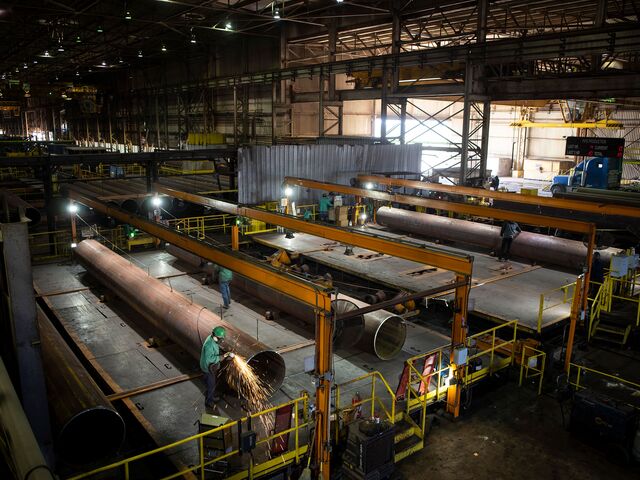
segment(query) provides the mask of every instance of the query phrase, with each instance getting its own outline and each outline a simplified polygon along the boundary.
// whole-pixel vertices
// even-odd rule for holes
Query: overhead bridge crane
[[[284,184],[292,186],[297,186],[373,199],[390,203],[399,203],[437,209],[457,213],[504,220],[513,220],[524,224],[556,228],[586,235],[588,240],[587,252],[583,275],[578,284],[582,290],[578,295],[582,302],[582,311],[587,312],[588,300],[589,282],[596,235],[596,224],[586,222],[534,214],[517,212],[461,203],[439,200],[409,195],[388,193],[371,189],[355,187],[294,177],[285,177]],[[490,196],[505,193],[465,187],[453,187],[437,184],[427,184],[436,186],[435,190],[444,186],[443,190],[455,188],[457,193],[461,193],[461,189],[478,196]],[[575,324],[580,311],[572,309],[570,335],[567,341],[567,352],[571,352],[571,348],[574,340]],[[380,184],[384,184],[387,179],[391,185],[397,180],[384,177],[370,176],[358,176],[359,180],[363,182],[375,182],[381,178]],[[592,205],[587,202],[580,202],[542,197],[529,197],[518,195],[526,202],[531,202],[535,199],[554,200],[558,201]],[[639,208],[638,212],[628,211],[628,215],[638,215]],[[511,198],[517,195],[505,194]],[[588,208],[583,205],[577,205],[581,208]],[[405,180],[400,180],[400,182],[412,182]],[[613,210],[613,206],[605,211]],[[620,207],[626,210],[630,207]],[[413,182],[423,184],[423,182]]]
[[[326,480],[330,479],[330,403],[332,376],[332,328],[330,292],[314,284],[257,263],[249,257],[198,240],[155,222],[150,221],[70,189],[68,198],[122,222],[129,224],[154,236],[200,256],[283,293],[294,297],[312,306],[317,311],[316,328],[316,396],[317,416],[316,420],[314,460],[319,469],[319,476]],[[455,309],[452,336],[451,358],[453,359],[455,345],[464,345],[466,334],[467,303],[473,264],[472,257],[450,254],[443,251],[405,243],[394,242],[378,237],[306,222],[292,217],[236,205],[237,214],[254,218],[290,229],[318,235],[348,244],[428,264],[440,268],[452,271],[456,274],[455,291]],[[459,415],[461,389],[456,382],[449,390],[447,397],[447,410],[455,416]],[[194,203],[217,202],[214,200],[177,191],[168,189],[163,192]],[[461,376],[464,370],[464,365],[456,366],[455,377]],[[230,208],[222,202],[213,208]],[[158,190],[166,188],[156,184]]]

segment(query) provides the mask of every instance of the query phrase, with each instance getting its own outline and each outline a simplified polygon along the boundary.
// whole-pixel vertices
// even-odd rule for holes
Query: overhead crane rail
[[[308,222],[292,216],[271,212],[256,208],[242,206],[231,202],[214,199],[169,188],[157,182],[154,186],[157,192],[187,201],[211,207],[223,212],[247,217],[293,230],[340,242],[346,244],[421,263],[452,271],[462,275],[472,275],[472,256],[455,254],[442,250],[412,243],[395,241],[373,234],[349,230],[312,222]]]
[[[610,203],[596,203],[577,200],[548,197],[520,195],[515,193],[495,191],[463,186],[445,185],[436,183],[386,177],[375,175],[359,175],[358,179],[361,184],[370,183],[394,187],[404,187],[478,197],[483,197],[512,202],[540,206],[546,206],[561,209],[608,215],[613,215],[640,218],[640,208]]]
[[[392,202],[454,212],[457,213],[504,220],[514,220],[528,225],[543,226],[584,234],[591,234],[596,227],[590,223],[541,215],[517,212],[473,205],[426,198],[409,195],[389,193],[373,190],[295,177],[285,177],[285,183],[290,185],[335,192],[348,195],[353,195],[385,202]]]
[[[218,246],[214,246],[202,240],[198,240],[160,224],[148,220],[74,191],[70,189],[69,198],[94,209],[117,220],[121,221],[140,229],[156,237],[192,252],[210,261],[217,263],[238,273],[296,298],[325,312],[330,312],[331,305],[328,293],[315,284],[275,270],[268,266],[256,263],[254,259],[245,258],[240,254],[229,251]]]

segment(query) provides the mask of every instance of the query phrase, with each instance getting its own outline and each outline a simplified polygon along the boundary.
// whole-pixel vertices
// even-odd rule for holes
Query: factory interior
[[[452,479],[639,479],[640,471],[640,0],[0,0],[0,289],[0,478],[17,480],[146,479]]]

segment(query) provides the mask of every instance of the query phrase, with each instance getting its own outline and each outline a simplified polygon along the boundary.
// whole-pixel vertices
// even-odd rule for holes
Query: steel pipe
[[[314,327],[316,315],[313,307],[280,292],[253,281],[241,275],[235,274],[233,280],[233,286],[256,297],[262,301],[287,313],[301,320],[309,326]],[[352,347],[359,342],[363,334],[365,321],[361,315],[344,322],[338,321],[334,328],[333,342],[335,347],[346,348]],[[208,275],[213,275],[213,264],[192,253],[168,243],[165,250],[175,257],[201,270]],[[332,301],[332,310],[338,314],[358,308],[353,303],[346,299]]]
[[[402,318],[390,312],[383,310],[367,313],[360,317],[341,322],[338,314],[368,305],[354,298],[342,294],[332,301],[332,306],[338,315],[338,322],[334,329],[334,345],[345,348],[357,345],[361,348],[374,354],[384,361],[396,356],[402,348],[406,339],[406,325]],[[312,308],[274,290],[252,281],[243,276],[235,275],[233,282],[234,286],[254,295],[264,301],[313,326],[315,325],[315,314]],[[212,274],[212,265],[194,254],[172,245],[167,245],[166,251],[172,255],[200,269],[207,274]]]
[[[174,291],[164,283],[150,276],[145,272],[95,240],[84,240],[78,244],[75,253],[86,269],[155,327],[163,332],[198,360],[203,342],[215,326],[221,325],[227,329],[226,347],[243,356],[258,375],[275,391],[281,386],[285,375],[285,364],[283,358],[276,352],[200,305],[193,303],[181,294]]]
[[[376,221],[381,225],[394,229],[438,239],[475,245],[493,250],[499,249],[501,244],[500,231],[501,227],[401,209],[388,207],[380,207],[376,213]],[[585,263],[587,255],[587,247],[582,242],[529,232],[522,232],[513,242],[511,249],[513,256],[530,259],[536,262],[551,264],[572,268],[581,269]],[[609,264],[611,255],[617,252],[617,249],[608,248],[600,251],[602,261],[605,265]]]
[[[0,357],[0,425],[3,435],[3,442],[11,453],[11,459],[6,461],[14,470],[15,477],[8,475],[12,478],[35,480],[51,480],[55,478],[48,466],[29,423],[2,359]]]
[[[71,464],[83,464],[92,463],[116,453],[121,446],[125,436],[125,424],[121,416],[112,406],[100,389],[40,308],[38,308],[38,320],[46,378],[47,394],[56,433],[55,449],[62,459]]]

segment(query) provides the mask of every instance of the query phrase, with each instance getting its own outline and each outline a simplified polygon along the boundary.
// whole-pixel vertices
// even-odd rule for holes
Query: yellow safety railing
[[[546,363],[546,353],[540,350],[527,345],[523,345],[520,366],[520,371],[519,386],[522,386],[524,380],[538,377],[538,395],[540,395],[542,391],[542,386]],[[530,352],[530,356],[526,355],[528,349]]]
[[[591,368],[573,363],[570,362],[568,376],[568,383],[574,387],[577,390],[588,388],[586,384],[591,376],[598,377],[602,377],[603,379],[612,380],[621,384],[633,390],[637,390],[637,395],[640,395],[640,384],[627,380],[618,376],[613,375]],[[640,409],[640,407],[636,404],[628,404],[634,408]]]
[[[167,225],[186,234],[200,239],[204,239],[208,233],[219,232],[226,233],[230,230],[232,226],[236,225],[236,217],[228,214],[217,214],[205,216],[190,217],[171,219],[167,221]]]
[[[35,263],[48,261],[71,256],[71,234],[70,230],[57,230],[59,231],[34,233],[29,234],[29,244],[32,261]],[[127,238],[122,226],[110,229],[97,227],[97,233],[98,237],[103,238],[106,245],[113,249],[118,248],[123,250],[127,248]],[[82,227],[78,226],[78,236],[81,237]]]
[[[362,410],[364,406],[368,404],[370,411],[369,417],[383,417],[378,412],[383,412],[387,420],[392,423],[395,423],[396,415],[396,409],[395,394],[384,377],[379,372],[374,371],[348,381],[341,384],[337,384],[335,388],[335,410],[339,412],[343,412],[347,410]],[[362,391],[369,391],[368,396],[362,397],[357,401],[353,401],[353,395],[358,394]],[[347,407],[342,404],[345,394],[352,394],[350,402]],[[383,394],[377,393],[377,389],[381,389]]]
[[[467,337],[466,345],[470,350],[477,350],[477,353],[469,355],[465,366],[464,379],[465,384],[471,384],[504,368],[513,364],[515,359],[515,348],[518,324],[517,320],[513,320],[508,322]],[[487,366],[475,371],[470,371],[475,359],[482,359],[488,357],[489,362]],[[498,333],[509,335],[508,341],[498,337]],[[487,344],[484,347],[480,344]],[[486,364],[483,360],[482,365]]]
[[[541,333],[542,327],[542,323],[545,312],[559,306],[567,304],[571,304],[575,291],[576,282],[570,283],[542,293],[540,294],[539,307],[537,321],[537,333]]]
[[[159,480],[167,480],[180,477],[189,473],[196,473],[201,480],[206,478],[205,468],[215,463],[235,457],[239,457],[241,453],[237,447],[239,439],[233,434],[238,431],[240,423],[245,431],[251,426],[257,434],[256,449],[263,447],[267,451],[271,448],[271,443],[286,436],[293,437],[293,445],[283,453],[261,462],[254,462],[254,455],[242,457],[248,460],[248,465],[240,471],[227,477],[231,479],[258,478],[286,465],[294,461],[299,462],[301,458],[308,450],[308,441],[301,441],[301,432],[311,424],[307,415],[308,407],[308,396],[304,395],[293,400],[223,425],[202,433],[197,434],[158,448],[70,478],[69,480],[78,480],[95,477],[100,478],[106,478],[103,473],[108,472],[112,475],[123,476],[125,480],[132,478],[137,478],[135,474],[135,463],[144,460],[149,461],[149,457],[160,454],[166,454],[180,446],[181,451],[190,446],[198,448],[198,455],[199,459],[197,463]],[[277,409],[293,405],[292,427],[278,432],[266,432],[261,434],[256,427],[265,418],[269,418],[268,422],[273,423],[273,417]],[[205,438],[215,434],[231,435],[236,448],[211,458],[205,454]],[[287,447],[292,443],[290,437]]]
[[[588,333],[589,341],[599,323],[601,312],[611,312],[614,299],[635,304],[636,305],[635,326],[640,326],[640,299],[636,294],[640,273],[632,271],[622,277],[612,277],[609,273],[605,277],[603,283],[592,282],[600,286],[591,304]]]
[[[215,173],[215,169],[192,169],[194,170],[187,169],[183,169],[165,165],[161,165],[158,170],[159,175],[163,175],[167,176],[172,175],[192,175],[211,174]]]
[[[424,433],[426,426],[426,412],[428,405],[440,401],[445,400],[449,385],[449,381],[453,376],[453,372],[449,364],[449,353],[444,351],[445,346],[426,353],[409,358],[406,362],[405,368],[408,368],[409,372],[406,397],[406,411],[407,415],[417,407],[421,408],[420,432]],[[431,372],[426,374],[415,367],[421,362],[419,361],[428,359],[434,356]],[[435,380],[435,386],[431,385]]]

